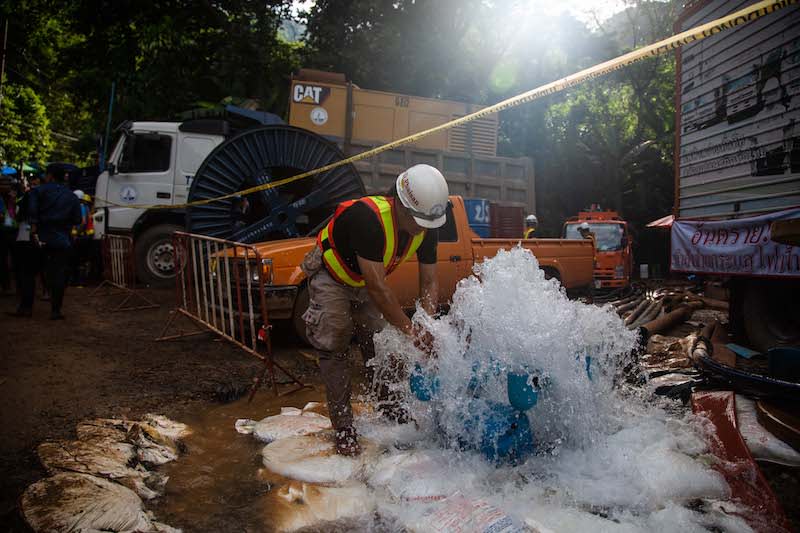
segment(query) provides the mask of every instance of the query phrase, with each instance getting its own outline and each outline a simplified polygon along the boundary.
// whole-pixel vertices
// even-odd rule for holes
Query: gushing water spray
[[[425,466],[426,483],[444,484],[443,493],[456,491],[506,509],[514,505],[516,519],[558,528],[597,528],[597,513],[645,529],[662,528],[666,522],[681,529],[720,523],[735,530],[742,525],[715,509],[713,502],[726,499],[729,490],[723,479],[704,462],[705,440],[693,417],[675,418],[618,384],[619,371],[628,354],[636,347],[636,333],[628,330],[612,310],[569,300],[557,281],[545,279],[534,256],[525,249],[501,251],[475,268],[474,275],[459,283],[448,315],[435,319],[418,310],[413,320],[433,333],[435,357],[429,358],[414,348],[403,335],[389,328],[376,335],[375,377],[380,380],[380,369],[394,358],[400,358],[411,372],[411,380],[396,384],[419,428],[415,443],[394,443],[435,456],[442,474],[431,476]],[[507,409],[524,418],[532,432],[535,448],[518,455],[502,455],[500,438],[494,439],[495,450],[487,449],[486,438],[501,435],[495,425],[512,421]],[[708,502],[702,513],[682,506],[694,498]],[[411,504],[392,509],[393,514],[415,513]],[[365,425],[360,430],[375,438],[376,430]]]

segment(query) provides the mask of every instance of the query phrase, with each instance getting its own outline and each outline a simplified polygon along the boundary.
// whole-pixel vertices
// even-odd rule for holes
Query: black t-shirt
[[[356,202],[342,212],[335,222],[333,233],[333,240],[337,251],[349,268],[355,272],[361,273],[357,260],[357,255],[369,261],[382,262],[385,240],[381,224],[377,214],[369,207],[361,202]],[[428,229],[424,239],[416,253],[419,262],[425,264],[435,264],[437,260],[438,229]],[[407,232],[400,230],[398,234],[398,242],[397,255],[403,254],[411,237]]]

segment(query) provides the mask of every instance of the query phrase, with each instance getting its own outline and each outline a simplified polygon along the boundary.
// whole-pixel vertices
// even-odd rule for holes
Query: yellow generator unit
[[[345,79],[345,75],[306,69],[302,69],[292,80],[289,111],[289,123],[325,136],[334,138],[345,146],[345,153],[349,145],[374,145],[383,144],[434,127],[478,110],[484,106],[363,89]],[[496,156],[498,119],[496,114],[452,129],[429,136],[415,143],[415,147],[441,151],[468,153],[476,155]]]

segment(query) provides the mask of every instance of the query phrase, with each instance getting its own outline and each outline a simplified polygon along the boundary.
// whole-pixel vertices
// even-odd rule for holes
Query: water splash
[[[596,307],[569,300],[556,281],[546,280],[533,254],[518,248],[500,253],[476,267],[473,275],[458,284],[449,314],[436,320],[419,310],[413,320],[433,332],[436,358],[428,359],[391,327],[376,335],[375,375],[393,358],[401,358],[409,369],[415,366],[437,379],[437,389],[430,402],[418,402],[409,391],[408,381],[394,386],[403,393],[420,430],[405,431],[401,439],[390,429],[372,421],[359,423],[360,433],[396,446],[435,453],[438,459],[424,458],[425,473],[439,467],[438,476],[448,480],[441,489],[483,499],[505,510],[519,520],[557,530],[566,527],[614,529],[622,522],[636,529],[664,529],[665,516],[674,516],[676,529],[696,529],[713,525],[724,530],[748,529],[743,522],[720,511],[716,503],[728,497],[728,488],[722,477],[709,467],[702,432],[691,415],[677,418],[647,401],[640,392],[619,385],[619,370],[636,344],[636,333],[627,330],[610,307]],[[478,438],[481,428],[464,434],[464,417],[480,415],[481,405],[508,403],[507,373],[527,373],[540,394],[538,404],[527,412],[539,452],[522,465],[494,467],[474,452],[464,451],[464,441]],[[407,524],[420,514],[420,502],[386,503],[387,511]]]

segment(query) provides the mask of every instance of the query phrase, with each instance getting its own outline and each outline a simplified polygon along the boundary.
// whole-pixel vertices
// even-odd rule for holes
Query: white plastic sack
[[[134,531],[145,532],[158,531],[162,525],[156,525],[144,509],[140,498],[131,490],[118,484],[86,474],[74,473],[59,473],[54,476],[44,479],[28,487],[21,498],[21,510],[24,519],[33,530],[39,532],[69,532],[93,530],[124,532]],[[170,528],[161,531],[175,531]]]
[[[151,413],[143,416],[141,423],[145,423],[164,437],[170,440],[177,442],[191,434],[190,428],[185,424],[171,420],[165,416]]]
[[[503,511],[480,499],[469,499],[460,494],[456,493],[432,507],[418,519],[409,524],[411,530],[420,533],[450,533],[455,531],[465,533],[518,533],[532,531],[527,527],[520,523]]]
[[[408,451],[385,456],[378,461],[368,481],[370,486],[385,488],[394,499],[413,501],[435,501],[444,499],[453,492],[453,484],[448,475],[447,461],[439,454],[423,451]]]
[[[340,487],[328,487],[292,481],[269,494],[266,502],[271,526],[278,532],[290,532],[309,527],[319,528],[327,522],[354,519],[371,514],[375,507],[375,501],[365,485],[361,483],[350,483]]]
[[[174,421],[162,415],[152,414],[145,414],[140,421],[122,419],[100,418],[81,421],[77,426],[77,433],[80,440],[103,438],[120,441],[125,440],[127,434],[134,425],[146,426],[150,433],[157,436],[161,440],[167,440],[176,443],[183,438],[189,435],[191,431],[186,424]]]
[[[256,421],[248,419],[240,419],[235,422],[236,431],[243,434],[254,434],[260,441],[269,442],[288,437],[306,435],[325,430],[331,429],[331,423],[329,418],[311,410],[319,407],[318,402],[311,402],[302,409],[291,407],[282,408],[280,414],[268,417],[260,421]]]
[[[138,459],[145,464],[157,466],[177,459],[179,454],[178,446],[175,441],[161,433],[155,428],[149,424],[143,423],[137,423],[132,425],[126,437],[127,441],[135,446]]]
[[[779,439],[762,426],[758,421],[755,402],[740,395],[736,395],[735,399],[738,428],[750,451],[755,459],[767,461],[790,466],[800,466],[800,454],[786,443]]]
[[[89,474],[115,481],[135,491],[142,498],[151,499],[162,493],[167,477],[155,472],[149,472],[140,466],[135,468],[129,466],[136,456],[135,448],[132,444],[102,440],[88,440],[45,442],[37,447],[37,454],[42,464],[51,475],[64,471]]]
[[[525,524],[535,533],[581,532],[604,533],[644,533],[648,530],[630,524],[618,523],[594,514],[573,508],[547,505],[549,506],[538,506],[525,512]]]
[[[308,435],[288,437],[274,441],[264,447],[262,451],[263,465],[271,471],[288,478],[311,483],[339,483],[364,477],[368,465],[374,464],[377,453],[377,445],[360,436],[359,443],[363,452],[357,457],[347,457],[336,454],[333,431],[325,431]]]

